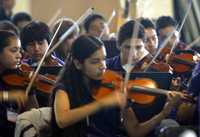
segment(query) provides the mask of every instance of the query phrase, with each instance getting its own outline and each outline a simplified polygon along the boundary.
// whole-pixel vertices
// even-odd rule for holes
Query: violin
[[[178,73],[182,73],[191,71],[194,67],[196,65],[196,61],[195,61],[197,57],[195,53],[190,51],[191,50],[178,50],[177,53],[174,53],[170,54],[170,50],[172,49],[168,48],[164,48],[162,51],[160,57],[159,55],[159,60],[165,61],[172,67],[174,72]]]
[[[149,70],[151,70],[159,72],[167,72],[172,73],[172,68],[169,64],[162,62],[158,62],[154,61],[148,69]],[[151,55],[147,55],[147,56],[143,58],[140,62],[139,61],[133,69],[132,72],[137,72],[144,71],[149,63],[150,63],[153,57]]]
[[[144,78],[141,79],[129,80],[126,89],[127,87],[127,98],[134,101],[135,102],[142,105],[145,105],[153,103],[158,95],[162,95],[166,96],[169,91],[167,90],[157,88],[158,86],[156,82],[150,79]],[[114,91],[120,91],[121,87],[122,86],[120,86],[123,79],[121,76],[114,72],[110,70],[107,70],[104,75],[103,78],[102,82],[102,86],[93,92],[93,97],[97,100],[109,94]],[[184,94],[183,99],[188,100],[192,100],[192,98],[188,95],[189,96],[185,95]]]
[[[21,64],[18,68],[17,70],[10,70],[10,71],[3,74],[2,79],[5,83],[6,84],[11,86],[18,87],[26,88],[30,81],[33,73],[34,73],[33,69],[27,64]],[[55,83],[56,77],[53,75],[44,75],[38,74],[35,81],[34,82],[33,87],[34,87],[38,90],[49,94],[53,88]]]
[[[167,56],[167,60],[172,67],[173,67],[174,71],[178,73],[182,73],[190,71],[195,67],[196,63],[194,59],[195,56],[189,53],[181,53],[177,55],[175,54],[173,54],[168,57]]]

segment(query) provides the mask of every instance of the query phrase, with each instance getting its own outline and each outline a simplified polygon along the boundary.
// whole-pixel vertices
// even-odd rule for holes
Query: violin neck
[[[168,91],[169,90],[159,89],[151,88],[147,87],[137,86],[133,86],[130,90],[130,91],[135,92],[147,94],[152,95],[166,95]]]

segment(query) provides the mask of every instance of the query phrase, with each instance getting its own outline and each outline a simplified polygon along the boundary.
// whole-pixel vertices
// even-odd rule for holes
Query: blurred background
[[[178,21],[179,25],[182,21],[187,9],[188,9],[189,4],[192,0],[16,0],[16,4],[14,8],[14,13],[21,11],[25,11],[32,15],[33,19],[41,20],[51,25],[53,23],[59,18],[65,16],[63,17],[68,17],[76,20],[84,11],[90,7],[94,7],[96,11],[104,15],[108,19],[114,9],[116,11],[116,15],[110,24],[110,28],[111,32],[116,32],[118,29],[127,19],[137,17],[147,17],[155,20],[160,16],[164,15],[168,15],[174,17]],[[193,0],[193,5],[187,18],[181,33],[181,39],[187,43],[189,43],[193,41],[199,36],[200,32],[200,11],[199,13],[200,1],[198,0]]]

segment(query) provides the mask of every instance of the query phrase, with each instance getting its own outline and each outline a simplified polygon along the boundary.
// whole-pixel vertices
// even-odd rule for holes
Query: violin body
[[[183,73],[188,72],[192,70],[196,64],[194,58],[195,60],[195,53],[189,50],[177,50],[177,52],[173,53],[170,54],[171,48],[166,47],[166,48],[163,49],[161,53],[158,57],[159,60],[163,62],[167,62],[173,69],[173,71],[176,73]]]
[[[17,70],[11,70],[8,72],[4,74],[3,73],[2,79],[5,83],[5,84],[16,87],[26,88],[30,81],[33,73],[34,73],[33,69],[26,64],[22,64]],[[51,89],[52,90],[55,83],[55,78],[57,78],[53,75],[49,75],[43,76],[45,75],[38,74],[35,81],[33,85],[33,87],[40,91],[44,92],[45,93],[50,93]]]
[[[157,87],[157,85],[153,80],[149,79],[146,79],[142,78],[144,79],[129,80],[126,88],[128,93],[127,94],[127,98],[139,104],[150,104],[154,102],[155,98],[156,98],[155,93],[151,92],[139,91],[141,92],[134,92],[134,86],[138,86],[150,88],[152,89]],[[104,75],[104,77],[102,81],[102,86],[93,92],[93,97],[97,100],[115,91],[117,92],[121,92],[122,85],[123,79],[120,75],[110,70],[107,70]]]
[[[158,72],[167,72],[172,73],[172,69],[173,70],[171,66],[169,64],[162,62],[154,61],[150,66],[148,70],[150,70]],[[132,72],[142,72],[146,69],[148,65],[151,61],[153,58],[151,55],[148,55],[144,57],[141,61],[137,63],[135,67],[133,68]]]

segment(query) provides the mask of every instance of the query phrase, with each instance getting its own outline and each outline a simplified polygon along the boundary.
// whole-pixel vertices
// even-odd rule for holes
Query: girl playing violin
[[[9,137],[14,136],[14,132],[15,122],[17,114],[17,108],[20,108],[26,105],[27,101],[27,98],[25,94],[24,90],[20,90],[12,89],[2,81],[2,76],[5,71],[9,69],[17,69],[17,65],[18,65],[20,61],[22,56],[20,52],[21,52],[21,44],[18,36],[15,34],[11,32],[5,31],[0,31],[0,136],[3,137]]]
[[[94,91],[101,87],[101,82],[106,70],[105,59],[106,58],[105,49],[102,42],[96,38],[91,36],[79,36],[74,42],[72,46],[72,52],[71,63],[69,60],[66,65],[66,69],[61,79],[59,84],[55,87],[52,97],[52,126],[53,136],[66,137],[66,136],[75,137],[108,137],[125,136],[140,137],[144,136],[150,132],[158,123],[168,115],[172,108],[177,102],[180,98],[172,93],[169,99],[162,111],[151,119],[143,123],[139,123],[137,118],[134,112],[130,106],[126,104],[126,97],[124,93],[119,91],[116,91],[100,99],[96,100],[93,95]],[[120,111],[120,108],[123,108],[123,111]]]

